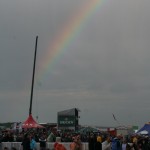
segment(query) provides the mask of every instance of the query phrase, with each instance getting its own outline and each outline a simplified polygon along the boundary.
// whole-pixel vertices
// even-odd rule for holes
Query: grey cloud
[[[36,72],[35,80],[33,113],[34,117],[39,112],[39,118],[41,122],[56,122],[57,111],[74,107],[78,107],[81,111],[80,113],[81,117],[80,122],[82,124],[117,125],[112,118],[112,111],[122,124],[136,124],[141,125],[150,119],[147,117],[149,100],[150,74],[149,67],[150,61],[149,57],[150,53],[149,49],[150,45],[149,38],[150,33],[149,26],[150,22],[149,13],[149,7],[150,1],[146,0],[129,0],[123,1],[117,0],[104,2],[101,7],[89,18],[75,38],[70,43],[63,54],[43,78],[38,78],[39,72],[42,68],[42,64],[48,48],[52,43],[53,39],[60,34],[69,21],[79,13],[82,5],[86,5],[87,0],[78,0],[74,1],[66,0],[46,0],[42,1],[38,0],[15,0],[12,2],[5,0],[0,1],[0,32],[0,43],[1,47],[0,52],[0,90],[1,108],[1,114],[5,114],[5,118],[0,114],[0,121],[10,121],[26,119],[28,112],[32,73],[35,38],[36,35],[39,35]],[[14,112],[10,117],[4,108],[10,109]],[[23,103],[24,107],[16,107],[22,105]],[[98,119],[94,120],[97,115]]]

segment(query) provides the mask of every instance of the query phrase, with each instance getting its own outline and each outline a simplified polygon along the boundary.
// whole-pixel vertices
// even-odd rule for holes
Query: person
[[[131,146],[128,144],[126,139],[123,139],[122,148],[122,150],[127,150],[131,149]]]
[[[40,150],[46,150],[46,138],[45,134],[42,134],[40,138],[39,139],[40,146]]]
[[[112,150],[121,150],[122,148],[121,143],[118,135],[117,137],[113,138],[112,143]]]
[[[67,150],[65,147],[61,142],[60,144],[61,140],[61,137],[57,137],[56,139],[56,143],[54,145],[54,150]]]
[[[47,139],[47,142],[55,142],[56,140],[56,130],[57,129],[53,128]]]
[[[89,150],[94,150],[95,145],[95,141],[94,134],[92,133],[90,133],[90,135],[88,139],[88,144]]]
[[[76,135],[73,137],[73,141],[70,145],[70,150],[81,150],[82,148],[80,137],[80,135]]]
[[[11,133],[7,132],[8,133],[5,133],[2,139],[2,142],[13,142],[13,137]]]
[[[103,143],[102,141],[102,150],[111,150],[111,143],[110,136],[107,136],[104,141]]]
[[[150,150],[150,148],[149,139],[146,137],[144,137],[141,142],[142,142],[141,145],[141,149],[144,150]]]
[[[21,144],[23,148],[23,150],[30,150],[30,139],[28,134],[25,134],[24,136]]]
[[[102,140],[101,136],[97,136],[97,140],[95,144],[95,150],[102,150]]]
[[[30,150],[36,150],[36,142],[33,135],[32,137],[31,135],[30,144]]]
[[[138,144],[138,139],[139,138],[135,137],[133,139],[133,144],[131,145],[131,149],[134,150],[138,150],[139,149]]]

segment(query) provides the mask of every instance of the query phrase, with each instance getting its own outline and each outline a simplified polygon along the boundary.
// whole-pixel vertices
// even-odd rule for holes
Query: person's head
[[[123,143],[126,144],[127,142],[127,140],[125,139],[123,139]]]
[[[120,133],[118,136],[117,134],[117,139],[121,140],[123,137]]]
[[[52,128],[51,132],[54,134],[58,133],[57,132],[57,129],[56,128]]]
[[[56,142],[61,142],[61,137],[56,137]]]
[[[100,143],[102,142],[102,137],[101,136],[97,136],[97,142],[101,142]]]
[[[110,142],[111,141],[111,137],[109,136],[107,136],[106,139],[107,142]]]
[[[133,139],[133,143],[137,143],[137,138],[135,136]]]
[[[76,136],[77,140],[80,140],[81,137],[78,133]]]
[[[26,134],[24,134],[24,138],[27,138],[29,136],[26,132]]]
[[[80,139],[76,136],[78,135],[74,135],[72,138],[73,142],[76,142]]]
[[[32,134],[30,137],[31,141],[33,139],[34,141],[35,138]]]
[[[90,137],[93,138],[94,138],[94,134],[92,133],[90,133]]]

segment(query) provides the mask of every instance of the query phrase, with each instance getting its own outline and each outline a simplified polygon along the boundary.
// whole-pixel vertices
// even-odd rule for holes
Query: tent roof
[[[137,131],[137,133],[141,133],[143,131],[147,131],[149,136],[150,134],[150,123],[146,123],[142,128]]]
[[[30,114],[26,121],[24,123],[23,121],[22,128],[45,128],[43,126],[38,124],[33,118],[31,114]]]

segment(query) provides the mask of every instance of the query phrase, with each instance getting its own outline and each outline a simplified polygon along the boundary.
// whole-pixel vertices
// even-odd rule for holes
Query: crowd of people
[[[52,129],[45,131],[47,130],[30,130],[24,131],[20,133],[8,132],[4,132],[2,135],[1,133],[0,142],[21,142],[22,148],[24,150],[36,150],[37,148],[37,144],[38,142],[40,146],[40,150],[48,150],[46,146],[47,141],[48,142],[52,142],[54,143],[53,148],[55,150],[67,150],[63,144],[63,142],[70,142],[70,150],[82,150],[82,143],[86,142],[87,144],[88,142],[88,149],[91,150],[150,150],[150,137],[148,136],[133,135],[123,136],[122,135],[112,136],[110,134],[106,133],[97,133],[93,132],[85,134],[77,133],[73,132],[59,131],[58,132],[56,128],[52,128]],[[11,150],[6,147],[4,147],[4,150]],[[19,150],[14,147],[13,146],[12,150]]]
[[[84,138],[82,142],[80,134],[75,133],[70,131],[64,132],[57,131],[56,127],[48,130],[43,129],[30,129],[25,131],[19,132],[14,132],[6,131],[8,132],[3,132],[0,137],[0,143],[5,142],[21,142],[22,149],[25,150],[37,150],[37,144],[38,142],[40,146],[40,150],[48,150],[47,146],[46,148],[46,143],[49,142],[55,143],[53,149],[56,150],[67,150],[63,144],[63,142],[70,142],[70,150],[81,150],[81,144],[83,141],[85,142]],[[4,147],[4,150],[9,150],[8,147]],[[13,149],[11,150],[18,150],[14,147],[12,147]]]
[[[150,150],[150,137],[148,136],[135,135],[125,136],[120,135],[116,136],[112,136],[108,135],[102,138],[102,136],[97,136],[91,135],[89,142],[89,150]]]

